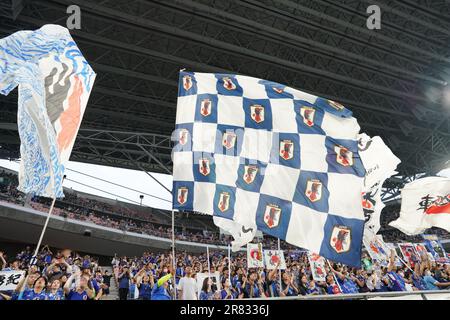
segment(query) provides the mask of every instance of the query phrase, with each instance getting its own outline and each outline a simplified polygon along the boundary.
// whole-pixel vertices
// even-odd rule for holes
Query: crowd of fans
[[[35,259],[30,247],[27,247],[17,255],[10,258],[3,252],[0,252],[0,270],[5,271],[17,271],[21,270],[25,271],[25,275],[17,285],[15,290],[7,291],[0,291],[0,300],[98,300],[108,295],[112,275],[98,266],[98,259],[87,255],[81,255],[70,250],[59,250],[53,253],[48,246],[44,246]]]
[[[336,263],[325,264],[326,281],[314,281],[306,251],[285,251],[286,269],[280,271],[277,267],[271,270],[260,268],[247,268],[246,254],[240,253],[233,254],[230,261],[225,253],[218,251],[210,253],[209,262],[206,254],[193,255],[186,252],[178,252],[175,256],[175,264],[171,253],[146,252],[140,257],[114,256],[111,261],[113,270],[112,275],[98,265],[98,259],[66,250],[52,252],[46,245],[40,252],[35,262],[30,264],[32,253],[29,247],[10,259],[0,251],[0,270],[26,270],[26,275],[14,291],[0,292],[0,299],[13,300],[98,300],[106,297],[113,282],[118,289],[118,300],[173,300],[175,295],[180,300],[219,300],[276,297],[345,294],[396,291],[406,291],[450,289],[450,265],[436,263],[426,254],[421,255],[421,260],[413,265],[408,264],[400,266],[395,265],[395,251],[392,251],[389,263],[383,265],[371,259],[366,253],[362,255],[362,269],[353,268]]]

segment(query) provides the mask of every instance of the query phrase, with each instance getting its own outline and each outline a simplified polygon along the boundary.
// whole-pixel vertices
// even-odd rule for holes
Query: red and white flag
[[[402,199],[400,217],[396,220],[391,222],[390,225],[409,235],[414,235],[422,233],[427,229],[433,227],[438,227],[446,230],[450,232],[450,178],[440,177],[428,177],[419,179],[405,185],[401,193]]]

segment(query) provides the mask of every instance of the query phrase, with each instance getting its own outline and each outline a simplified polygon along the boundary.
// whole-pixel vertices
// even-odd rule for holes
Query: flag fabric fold
[[[66,28],[56,25],[46,25],[35,31],[20,31],[0,40],[0,93],[6,95],[15,88],[19,87],[18,112],[17,120],[21,144],[20,148],[21,158],[18,189],[23,192],[48,197],[64,197],[62,183],[65,165],[69,159],[96,75],[83,56]]]
[[[331,260],[359,267],[364,219],[361,197],[365,172],[358,150],[358,135],[360,127],[350,111],[339,103],[312,95],[277,83],[241,75],[180,72],[173,156],[173,209],[192,210],[231,220],[247,229],[256,228],[264,233],[317,253]]]
[[[379,136],[371,137],[364,133],[358,136],[359,155],[366,171],[366,175],[364,179],[364,190],[362,194],[362,202],[364,213],[366,219],[365,228],[376,234],[380,228],[380,218],[381,212],[385,205],[381,198],[381,191],[384,181],[396,173],[395,169],[401,161],[392,152]]]
[[[438,227],[446,230],[450,233],[450,178],[440,177],[426,177],[414,181],[405,185],[401,192],[402,201],[401,205],[400,216],[397,220],[390,222],[389,225],[398,229],[408,235],[415,235],[423,233],[427,229],[433,227]]]

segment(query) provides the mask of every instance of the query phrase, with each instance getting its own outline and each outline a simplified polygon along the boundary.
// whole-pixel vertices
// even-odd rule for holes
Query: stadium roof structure
[[[402,162],[399,168],[400,174],[386,183],[385,195],[395,196],[404,182],[416,178],[418,173],[433,174],[448,165],[450,145],[450,25],[450,5],[449,1],[405,0],[394,1],[384,0],[240,0],[219,1],[215,0],[108,0],[96,1],[74,0],[3,0],[0,5],[0,37],[6,36],[21,29],[35,29],[47,23],[66,25],[68,6],[75,4],[81,8],[81,29],[71,32],[80,49],[97,73],[97,80],[70,160],[171,174],[171,135],[175,121],[178,71],[183,68],[194,71],[238,73],[279,82],[317,95],[341,102],[353,111],[364,132],[382,137]],[[20,155],[16,121],[17,96],[1,97],[0,131],[1,157],[16,158]],[[381,9],[381,30],[369,30],[366,25],[368,5],[377,4]]]

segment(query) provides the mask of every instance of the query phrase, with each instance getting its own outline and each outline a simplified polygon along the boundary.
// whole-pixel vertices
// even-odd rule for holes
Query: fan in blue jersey
[[[173,298],[170,294],[168,289],[169,285],[169,280],[175,275],[175,271],[170,263],[168,268],[167,269],[168,273],[158,279],[158,280],[154,285],[152,289],[151,296],[151,300],[170,300]]]
[[[39,276],[35,281],[31,289],[27,289],[21,292],[19,295],[17,299],[20,300],[46,300],[47,296],[46,297],[46,292],[45,290],[47,286],[47,278],[43,276]]]
[[[66,295],[67,300],[87,300],[93,298],[95,294],[93,290],[90,289],[88,285],[89,279],[86,275],[81,275],[81,271],[77,271],[69,277],[67,281],[64,286],[64,292]],[[74,279],[76,283],[74,287],[72,286]]]
[[[387,271],[387,278],[389,281],[388,285],[389,291],[406,291],[405,282],[405,281],[401,275],[396,272],[395,259],[395,252],[396,251],[392,250],[391,251],[390,259]]]
[[[358,287],[353,279],[350,278],[346,269],[344,268],[339,268],[339,271],[334,269],[332,266],[331,269],[335,274],[337,278],[337,281],[343,293],[350,294],[359,293]]]
[[[56,279],[52,281],[50,285],[50,289],[47,292],[47,296],[46,300],[64,300],[65,298],[64,292],[62,288],[61,287],[61,283],[59,279]]]

